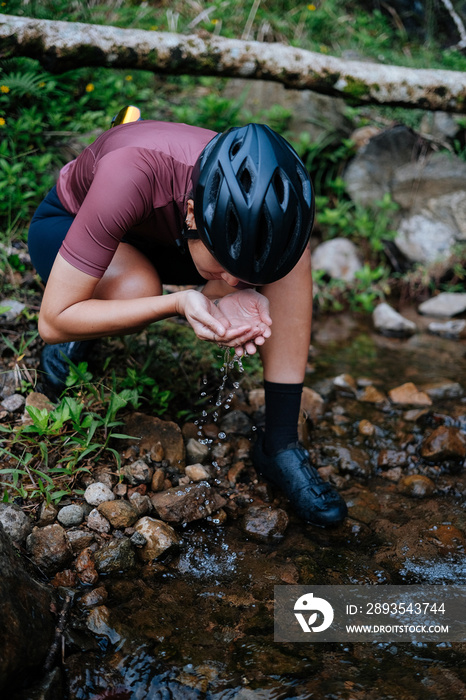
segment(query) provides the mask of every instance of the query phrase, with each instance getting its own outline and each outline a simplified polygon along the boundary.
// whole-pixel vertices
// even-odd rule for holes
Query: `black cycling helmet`
[[[214,137],[203,150],[193,170],[194,212],[198,235],[214,257],[230,274],[252,284],[261,285],[273,282],[285,276],[299,260],[309,240],[314,217],[314,201],[309,173],[295,151],[286,140],[266,125],[250,124],[244,127],[232,128]]]

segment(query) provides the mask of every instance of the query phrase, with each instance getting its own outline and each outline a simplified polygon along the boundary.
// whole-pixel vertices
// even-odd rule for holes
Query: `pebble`
[[[83,521],[84,517],[84,513],[83,509],[80,505],[76,504],[71,504],[60,509],[58,513],[57,518],[61,525],[65,527],[70,527],[78,525]]]
[[[452,320],[445,322],[431,322],[428,326],[428,331],[434,335],[437,335],[444,338],[461,339],[466,337],[466,320]]]
[[[325,402],[321,395],[316,390],[304,386],[302,394],[300,408],[302,413],[315,424],[316,424],[323,415]]]
[[[150,497],[156,512],[161,520],[172,522],[190,522],[204,517],[216,511],[225,504],[225,499],[212,489],[207,482],[199,482],[180,487],[173,487],[163,492],[154,494]]]
[[[419,313],[434,316],[451,317],[463,312],[466,310],[466,293],[460,293],[444,292],[420,304],[418,308]]]
[[[98,605],[90,610],[86,621],[86,625],[89,630],[100,637],[106,637],[111,644],[117,644],[121,639],[121,635],[110,624],[110,611],[105,605]]]
[[[125,500],[115,500],[101,503],[98,507],[98,511],[114,528],[123,528],[132,526],[138,518],[138,512],[131,504],[131,503]]]
[[[379,454],[377,463],[379,468],[384,469],[399,467],[403,467],[407,465],[408,461],[408,457],[407,453],[403,451],[399,451],[391,449],[382,449]]]
[[[414,474],[402,478],[398,485],[399,490],[404,494],[416,498],[425,498],[431,496],[435,490],[435,485],[433,481],[427,477],[419,474]]]
[[[20,507],[13,504],[0,503],[0,522],[6,532],[13,541],[19,544],[23,544],[27,537],[31,532],[33,525],[31,519],[24,513]]]
[[[143,495],[135,491],[129,498],[130,504],[135,510],[138,516],[141,517],[150,513],[153,508],[152,504],[149,497],[147,495]]]
[[[159,520],[146,516],[137,521],[134,526],[136,533],[144,538],[145,544],[137,550],[143,561],[151,561],[173,546],[179,544],[179,540],[178,536],[171,526]]]
[[[140,484],[147,484],[151,483],[154,470],[142,459],[139,459],[127,465],[126,464],[123,470],[124,477],[129,484],[133,486],[136,486]]]
[[[98,579],[98,574],[96,568],[95,569],[94,553],[92,549],[88,547],[79,554],[75,562],[75,567],[79,580],[86,585],[93,585]]]
[[[104,502],[113,500],[115,499],[115,495],[109,487],[105,484],[101,482],[94,482],[87,487],[84,493],[84,498],[87,503],[91,505],[97,506]]]
[[[376,307],[373,313],[373,320],[375,328],[383,335],[398,337],[408,337],[416,333],[417,328],[415,323],[404,317],[388,304],[383,302]]]
[[[363,388],[358,394],[358,401],[365,403],[370,403],[377,404],[385,402],[387,400],[386,396],[375,387],[371,385]]]
[[[28,553],[39,568],[43,570],[47,575],[51,575],[64,568],[69,564],[72,558],[72,551],[66,535],[66,531],[59,524],[55,523],[41,528],[35,527],[27,538],[26,542],[26,546]]]
[[[191,465],[202,462],[209,456],[210,449],[208,444],[204,444],[195,439],[192,438],[187,441],[186,448],[187,461],[189,465]]]
[[[111,525],[109,521],[95,508],[89,514],[87,518],[87,524],[90,529],[96,532],[101,533],[109,533],[111,529]]]
[[[94,534],[85,530],[81,529],[70,529],[66,531],[67,538],[74,553],[78,553],[84,549],[90,546],[94,539]]]
[[[401,405],[426,406],[432,405],[432,401],[426,393],[418,390],[416,386],[412,382],[408,382],[393,389],[388,392],[389,397],[393,404]]]
[[[8,322],[13,321],[16,317],[20,315],[22,311],[26,308],[26,305],[16,300],[7,298],[0,300],[0,317],[3,322]]]
[[[208,480],[210,477],[209,471],[201,464],[192,464],[187,466],[185,471],[186,475],[191,481],[196,482],[206,480]]]
[[[258,539],[277,539],[282,538],[288,525],[289,519],[287,513],[282,509],[264,505],[255,505],[249,507],[243,517],[242,527],[246,534]]]
[[[237,410],[233,410],[222,419],[220,427],[222,431],[228,434],[234,434],[246,436],[250,434],[252,426],[251,420],[249,418],[243,411]]]
[[[94,556],[96,570],[101,574],[108,574],[126,571],[130,570],[136,566],[136,556],[130,540],[125,537],[118,539],[113,539],[96,552]]]
[[[39,518],[36,524],[40,527],[50,524],[54,523],[58,513],[58,509],[51,503],[47,504],[44,501],[41,505],[39,513]]]
[[[463,396],[464,392],[462,387],[458,382],[446,379],[439,379],[439,380],[425,384],[421,387],[433,401],[454,398],[459,398]]]
[[[359,434],[367,437],[371,437],[375,434],[376,430],[375,426],[369,421],[366,419],[362,419],[358,425],[358,430]]]
[[[427,437],[423,441],[421,445],[421,456],[426,459],[432,461],[438,461],[453,460],[458,461],[466,458],[466,437],[463,431],[456,427],[442,425],[437,428]]]
[[[100,586],[96,588],[83,594],[79,600],[79,604],[83,607],[90,608],[95,606],[100,605],[106,601],[108,597],[108,593],[104,586]]]
[[[357,390],[356,380],[349,374],[341,374],[334,378],[333,382],[336,389],[343,390],[343,392],[355,395]]]
[[[163,469],[159,468],[154,471],[151,483],[151,490],[155,492],[163,491],[164,487],[165,477],[165,473]]]
[[[23,395],[17,394],[12,394],[4,399],[1,403],[1,407],[10,413],[13,413],[21,409],[25,404],[25,399]]]

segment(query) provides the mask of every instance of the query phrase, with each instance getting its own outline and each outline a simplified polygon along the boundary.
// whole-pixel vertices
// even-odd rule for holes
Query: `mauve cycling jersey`
[[[99,279],[104,274],[120,241],[127,234],[134,240],[153,240],[163,245],[174,245],[179,238],[187,208],[187,201],[192,193],[191,175],[194,164],[207,143],[216,135],[213,131],[183,124],[146,120],[117,126],[103,133],[74,160],[61,169],[57,185],[57,193],[62,204],[75,218],[59,251],[62,257],[74,267]]]

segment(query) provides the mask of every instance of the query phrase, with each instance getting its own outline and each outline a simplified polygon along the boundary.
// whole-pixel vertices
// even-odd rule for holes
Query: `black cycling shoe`
[[[282,490],[289,500],[298,516],[307,522],[324,527],[334,526],[342,523],[348,513],[345,501],[330,483],[323,481],[316,468],[311,466],[308,452],[298,443],[291,444],[285,449],[279,451],[271,457],[265,454],[263,444],[263,436],[260,434],[253,448],[252,459],[257,472],[266,479],[272,482]]]
[[[77,364],[87,359],[95,343],[94,339],[85,341],[75,341],[45,346],[41,354],[40,365],[39,369],[42,374],[42,380],[47,386],[51,390],[58,396],[61,394],[66,387],[66,382],[70,369],[69,360],[75,364]]]

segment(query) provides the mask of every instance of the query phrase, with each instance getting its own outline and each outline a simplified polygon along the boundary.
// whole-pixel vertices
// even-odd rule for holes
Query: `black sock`
[[[273,454],[279,450],[286,449],[289,444],[298,441],[298,434],[297,430],[303,384],[284,384],[271,382],[264,380],[265,398],[265,451],[269,454]]]

